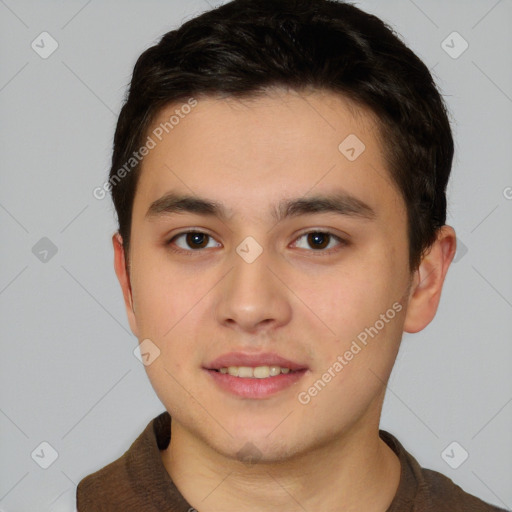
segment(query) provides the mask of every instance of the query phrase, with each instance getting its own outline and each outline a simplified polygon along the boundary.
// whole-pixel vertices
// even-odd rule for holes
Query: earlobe
[[[404,332],[414,333],[422,330],[432,321],[437,311],[446,274],[455,254],[456,244],[455,232],[452,227],[445,225],[439,229],[436,240],[422,259],[419,268],[414,273],[404,325]]]
[[[112,241],[114,250],[114,265],[116,274],[122,290],[127,316],[129,321],[130,327],[134,335],[138,337],[138,331],[136,318],[129,270],[125,257],[124,247],[122,237],[117,231],[112,237]]]

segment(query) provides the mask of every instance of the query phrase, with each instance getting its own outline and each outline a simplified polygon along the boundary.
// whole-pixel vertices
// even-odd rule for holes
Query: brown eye
[[[311,247],[315,249],[323,249],[327,247],[330,239],[330,235],[326,233],[318,232],[307,233],[307,240]]]
[[[312,249],[315,251],[327,253],[331,252],[332,250],[336,250],[335,246],[337,241],[339,246],[349,245],[346,241],[339,237],[329,232],[321,231],[312,231],[304,233],[298,238],[294,245],[302,249]],[[301,239],[305,239],[305,243],[302,241],[302,247],[300,241]]]
[[[189,247],[191,247],[195,249],[200,248],[204,248],[207,244],[209,236],[203,233],[197,233],[193,232],[186,234],[185,240]]]
[[[197,251],[202,249],[207,248],[209,243],[214,240],[211,236],[205,233],[197,231],[190,231],[181,233],[173,237],[168,243],[168,245],[175,245],[178,247],[177,252],[190,252]],[[182,241],[178,244],[178,240],[184,240],[184,242]]]

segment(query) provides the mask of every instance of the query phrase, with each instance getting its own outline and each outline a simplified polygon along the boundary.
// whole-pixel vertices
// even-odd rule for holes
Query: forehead
[[[324,193],[335,189],[346,192],[368,204],[378,203],[384,200],[400,202],[400,195],[388,172],[377,121],[371,112],[356,106],[337,94],[320,91],[302,93],[278,90],[262,96],[246,99],[203,97],[166,106],[159,112],[147,133],[154,143],[154,147],[144,158],[134,203],[134,214],[145,215],[148,205],[169,192],[213,198],[231,211],[244,210],[248,213],[252,209],[274,204],[284,197],[300,197],[312,193]]]

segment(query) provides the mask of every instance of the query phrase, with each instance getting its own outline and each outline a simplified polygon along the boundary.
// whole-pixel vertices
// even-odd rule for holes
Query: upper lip
[[[306,366],[290,360],[278,355],[279,354],[265,352],[253,354],[249,354],[241,352],[231,352],[222,355],[216,358],[206,365],[205,368],[212,370],[217,370],[221,368],[226,368],[232,366],[240,367],[241,366],[251,367],[266,366],[277,366],[287,368],[291,370],[298,370],[305,369]]]

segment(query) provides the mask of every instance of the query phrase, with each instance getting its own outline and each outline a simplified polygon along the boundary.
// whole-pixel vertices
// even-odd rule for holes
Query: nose
[[[232,259],[233,267],[223,280],[218,290],[216,310],[217,320],[220,324],[242,332],[253,334],[283,326],[289,322],[292,314],[290,299],[292,294],[285,284],[286,280],[278,266],[264,250],[254,261],[249,262],[245,260],[235,252]]]

